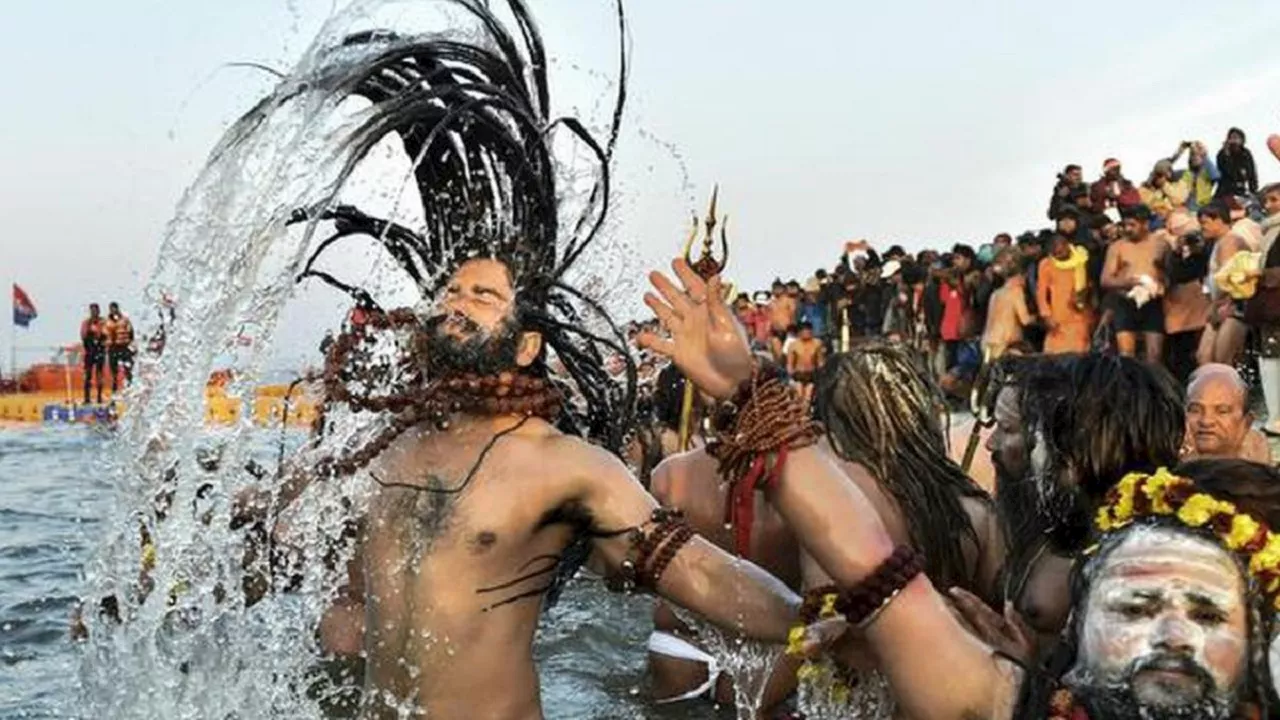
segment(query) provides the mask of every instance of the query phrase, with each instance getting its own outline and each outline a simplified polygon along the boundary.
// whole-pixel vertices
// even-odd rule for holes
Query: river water
[[[82,428],[34,429],[0,429],[0,720],[38,718],[83,718],[78,678],[78,648],[68,640],[68,621],[81,584],[81,570],[102,535],[103,516],[111,505],[111,487],[98,468],[112,438],[99,431]],[[650,599],[609,594],[596,580],[580,579],[572,584],[558,607],[546,616],[535,641],[546,716],[551,719],[644,718],[680,720],[734,716],[731,708],[717,712],[708,705],[660,711],[647,704],[643,675],[644,642],[651,627],[649,617]]]

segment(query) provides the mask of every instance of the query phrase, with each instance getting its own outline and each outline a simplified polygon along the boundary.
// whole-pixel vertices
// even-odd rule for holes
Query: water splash
[[[780,646],[752,641],[734,633],[729,633],[676,606],[672,606],[675,614],[696,633],[701,648],[716,660],[719,667],[733,679],[733,685],[736,715],[739,720],[755,720],[763,708],[764,696],[770,678],[778,662],[783,657],[783,650]]]
[[[348,552],[341,532],[371,488],[362,473],[337,487],[315,486],[292,508],[288,538],[265,537],[253,528],[231,529],[232,499],[257,482],[251,463],[274,467],[273,434],[256,432],[249,423],[254,389],[264,374],[283,309],[296,292],[294,280],[315,243],[321,211],[360,194],[360,173],[388,148],[370,122],[377,116],[367,102],[353,98],[346,80],[395,44],[436,36],[443,26],[474,44],[485,34],[451,3],[362,0],[328,20],[304,56],[271,93],[225,133],[168,224],[147,296],[154,305],[171,302],[178,308],[162,355],[140,358],[137,384],[131,391],[111,472],[117,491],[108,535],[87,570],[87,627],[80,671],[84,716],[122,718],[252,718],[321,716],[323,703],[342,688],[325,679],[314,633],[340,582]],[[411,227],[422,221],[401,198],[409,188],[408,161],[402,157],[399,166],[372,171],[369,185],[396,188],[359,201],[380,205],[385,217]],[[213,432],[204,427],[205,382],[213,370],[232,369],[226,395],[241,402],[243,421],[228,430]],[[383,427],[378,417],[336,411],[324,446],[308,450],[319,458],[360,446]],[[331,562],[303,562],[286,574],[294,592],[269,594],[260,601],[248,588],[268,577],[271,554],[298,548],[317,556],[332,552]],[[342,41],[356,32],[395,27],[396,37],[349,45]],[[219,462],[200,464],[199,451],[217,446]],[[298,449],[305,439],[295,434],[289,444]],[[296,222],[298,209],[308,210],[306,222]],[[246,346],[237,340],[245,333],[255,340]],[[290,453],[304,466],[309,456]]]

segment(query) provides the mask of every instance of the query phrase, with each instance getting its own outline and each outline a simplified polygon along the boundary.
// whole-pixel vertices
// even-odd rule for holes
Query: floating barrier
[[[128,412],[124,402],[115,400],[101,404],[84,404],[68,401],[63,393],[22,393],[0,396],[0,428],[14,426],[83,424],[108,424]],[[227,395],[222,387],[212,386],[206,389],[204,400],[204,415],[206,423],[212,425],[233,425],[248,417],[257,426],[278,426],[285,417],[287,385],[259,387],[253,398],[248,399]],[[308,426],[315,421],[318,410],[316,398],[296,390],[288,403],[288,426]]]

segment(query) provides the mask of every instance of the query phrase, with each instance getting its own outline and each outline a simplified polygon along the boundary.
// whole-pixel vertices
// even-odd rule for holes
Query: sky
[[[1263,179],[1280,179],[1280,164],[1265,150],[1265,138],[1280,131],[1280,2],[1221,0],[1181,12],[1175,2],[1085,0],[1054,6],[1015,0],[781,3],[764,0],[629,0],[630,101],[616,163],[619,209],[609,233],[637,251],[636,274],[680,251],[690,212],[701,212],[715,183],[730,219],[731,279],[744,288],[764,287],[775,276],[801,279],[834,262],[846,240],[865,238],[878,246],[939,247],[1042,227],[1053,178],[1066,163],[1079,163],[1092,180],[1106,157],[1118,157],[1136,182],[1184,139],[1200,139],[1216,150],[1231,125],[1246,130]],[[0,49],[0,94],[6,99],[0,145],[0,283],[19,283],[37,304],[39,319],[16,333],[19,365],[41,360],[53,346],[73,342],[87,302],[118,299],[144,329],[149,315],[135,305],[154,265],[166,221],[225,127],[273,87],[270,75],[229,64],[249,61],[288,70],[337,3],[330,0],[112,0],[6,0],[2,7],[8,34]],[[617,71],[617,36],[609,0],[530,0],[552,59],[551,82],[558,109],[603,122]],[[0,332],[0,367],[7,371],[11,333]]]

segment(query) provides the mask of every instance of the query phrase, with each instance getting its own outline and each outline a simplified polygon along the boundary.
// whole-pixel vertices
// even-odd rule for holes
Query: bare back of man
[[[992,295],[989,306],[987,321],[982,340],[984,356],[988,361],[998,359],[1008,347],[1023,341],[1023,328],[1031,322],[1032,316],[1026,301],[1024,279],[1020,275],[1009,279],[1003,286]]]
[[[983,596],[993,597],[1004,558],[1004,549],[995,512],[990,505],[975,498],[961,498],[961,504],[978,536],[976,541],[968,536],[961,540],[968,576],[977,579],[975,590]],[[831,448],[825,439],[820,445],[873,506],[895,544],[911,544],[910,530],[901,508],[892,495],[885,491],[873,475],[862,465],[842,459]]]
[[[717,673],[709,663],[687,657],[706,652],[697,645],[697,636],[672,610],[665,601],[657,601],[654,613],[655,632],[651,639],[648,666],[654,696],[661,703],[709,696],[718,703],[734,704],[733,678]],[[718,462],[702,449],[668,458],[654,472],[651,491],[661,504],[681,509],[695,531],[724,550],[732,551],[735,543],[733,532],[726,525],[724,516],[727,498],[726,486],[721,481]],[[748,558],[795,590],[800,590],[800,549],[793,535],[762,495],[757,495]],[[782,662],[775,668],[761,703],[762,710],[766,710],[785,700],[795,688],[795,664]],[[669,652],[682,651],[682,657],[662,652],[665,645]]]

